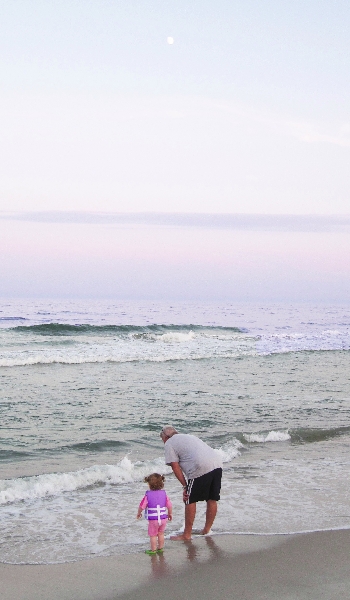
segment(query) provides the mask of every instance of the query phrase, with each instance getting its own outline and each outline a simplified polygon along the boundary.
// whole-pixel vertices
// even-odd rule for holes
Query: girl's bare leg
[[[150,536],[150,541],[151,549],[152,551],[156,551],[157,547],[157,536]]]
[[[159,533],[158,536],[158,549],[163,549],[164,545],[164,533]]]

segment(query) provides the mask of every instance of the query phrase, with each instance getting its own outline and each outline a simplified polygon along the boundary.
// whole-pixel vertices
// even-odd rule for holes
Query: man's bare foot
[[[204,529],[200,531],[199,534],[200,535],[210,535],[212,533],[211,529],[208,531],[207,531]]]
[[[191,541],[191,537],[188,537],[183,534],[181,534],[174,536],[170,536],[170,540],[175,541]]]

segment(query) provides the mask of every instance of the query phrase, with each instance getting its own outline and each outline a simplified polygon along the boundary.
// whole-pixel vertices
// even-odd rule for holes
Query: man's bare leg
[[[204,528],[201,533],[204,535],[208,534],[210,531],[216,516],[217,512],[217,501],[215,500],[208,500],[207,503],[206,516],[206,520]]]
[[[184,533],[176,536],[171,536],[170,539],[174,541],[191,541],[191,535],[194,521],[196,513],[196,503],[185,504],[185,526]]]

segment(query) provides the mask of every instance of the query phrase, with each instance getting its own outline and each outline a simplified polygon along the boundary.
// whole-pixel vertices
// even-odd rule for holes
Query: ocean
[[[183,528],[182,488],[164,463],[160,429],[165,424],[173,424],[180,432],[198,435],[220,453],[224,462],[222,494],[213,534],[279,534],[350,527],[350,308],[345,306],[280,305],[126,302],[98,301],[0,300],[0,521],[1,525],[0,562],[19,564],[71,562],[91,557],[139,552],[148,546],[146,522],[136,520],[137,507],[145,491],[144,476],[154,471],[166,474],[166,489],[174,504],[174,521],[168,526],[167,534]],[[206,506],[198,504],[196,526],[201,526]]]

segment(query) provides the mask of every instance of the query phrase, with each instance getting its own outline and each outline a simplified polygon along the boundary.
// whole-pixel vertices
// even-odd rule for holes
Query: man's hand
[[[186,488],[185,490],[184,488],[183,493],[183,502],[185,503],[187,502],[189,498],[189,495]]]

